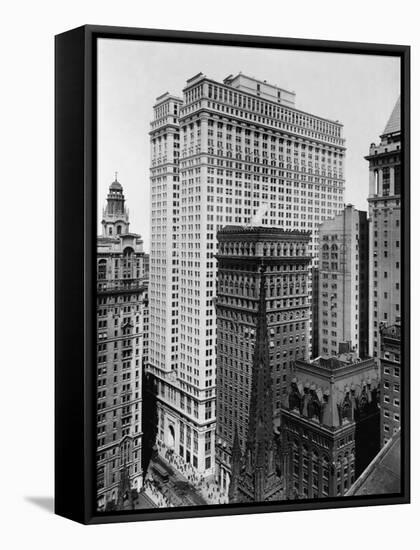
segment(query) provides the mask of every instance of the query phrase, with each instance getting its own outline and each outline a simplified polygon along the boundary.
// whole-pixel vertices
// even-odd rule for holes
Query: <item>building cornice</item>
[[[187,85],[182,90],[184,93],[188,90],[199,84],[205,82],[222,87],[229,91],[245,95],[255,100],[269,103],[278,108],[283,108],[319,120],[319,121],[338,126],[343,129],[343,123],[304,111],[300,109],[271,100],[265,97],[262,97],[247,91],[234,88],[227,84],[212,79],[204,75],[201,77],[196,79],[197,76],[187,80]],[[206,96],[206,99],[214,100],[213,99]],[[183,106],[186,106],[185,101]],[[282,90],[287,91],[282,88]]]

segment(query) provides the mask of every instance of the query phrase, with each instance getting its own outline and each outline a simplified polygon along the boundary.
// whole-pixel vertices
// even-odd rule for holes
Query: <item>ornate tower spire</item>
[[[132,489],[128,469],[126,465],[124,465],[120,472],[120,479],[118,487],[117,507],[118,510],[129,509],[134,509]]]
[[[102,223],[104,236],[112,236],[129,233],[129,221],[128,212],[125,206],[125,199],[122,186],[117,178],[119,172],[115,172],[115,178],[109,187],[109,192],[107,196],[107,204],[103,211],[103,218]]]
[[[256,326],[256,336],[253,360],[252,382],[245,456],[243,458],[243,472],[238,466],[238,456],[234,441],[232,478],[231,482],[232,490],[232,496],[236,502],[279,500],[283,498],[283,489],[282,482],[275,471],[274,448],[273,398],[272,391],[272,381],[270,364],[266,301],[266,279],[265,275],[266,267],[262,264],[260,279],[259,302]],[[239,441],[235,444],[239,446]]]
[[[247,459],[246,467],[249,474],[254,473],[255,479],[254,484],[255,500],[260,501],[264,499],[266,477],[272,473],[273,463],[273,407],[272,382],[269,355],[269,348],[266,303],[266,288],[265,265],[261,267],[259,302],[256,331],[256,338],[253,362],[252,385],[249,415],[249,423],[246,449]]]
[[[232,473],[228,496],[230,503],[238,501],[238,486],[241,473],[242,465],[242,456],[237,429],[237,425],[235,425],[235,431],[233,444],[232,451]]]

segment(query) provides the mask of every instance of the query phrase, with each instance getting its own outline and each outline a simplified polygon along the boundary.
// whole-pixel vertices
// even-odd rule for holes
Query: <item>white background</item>
[[[420,42],[415,0],[316,1],[244,0],[233,2],[213,0],[207,2],[176,0],[148,2],[121,0],[28,1],[4,3],[2,8],[0,115],[1,162],[0,166],[1,274],[1,334],[0,515],[0,542],[3,548],[75,549],[80,548],[201,548],[294,548],[365,548],[394,549],[405,543],[410,548],[418,546],[418,525],[420,514],[418,482],[419,446],[418,440],[419,410],[416,397],[419,384],[416,343],[419,326],[416,314],[419,298],[417,279],[419,263],[415,248],[420,229],[417,215],[419,171],[416,165],[419,150],[418,121],[420,88],[418,53]],[[85,23],[340,40],[412,44],[412,195],[413,207],[412,238],[413,242],[412,377],[414,404],[412,411],[412,501],[411,505],[143,523],[85,527],[52,515],[53,473],[53,84],[53,35]]]

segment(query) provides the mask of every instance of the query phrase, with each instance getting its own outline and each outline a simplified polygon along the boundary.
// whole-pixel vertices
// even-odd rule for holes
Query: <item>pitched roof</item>
[[[399,132],[401,131],[401,120],[400,97],[398,97],[397,101],[394,107],[390,117],[387,123],[383,132],[383,135]]]
[[[400,429],[387,443],[351,487],[345,496],[369,495],[391,493],[399,493],[401,489],[400,469],[401,471],[400,454],[401,450],[400,433]]]

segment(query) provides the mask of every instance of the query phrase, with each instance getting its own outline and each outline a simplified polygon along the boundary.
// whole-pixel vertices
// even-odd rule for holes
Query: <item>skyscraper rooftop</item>
[[[401,115],[400,100],[399,96],[389,119],[382,134],[385,135],[395,133],[401,131]]]

